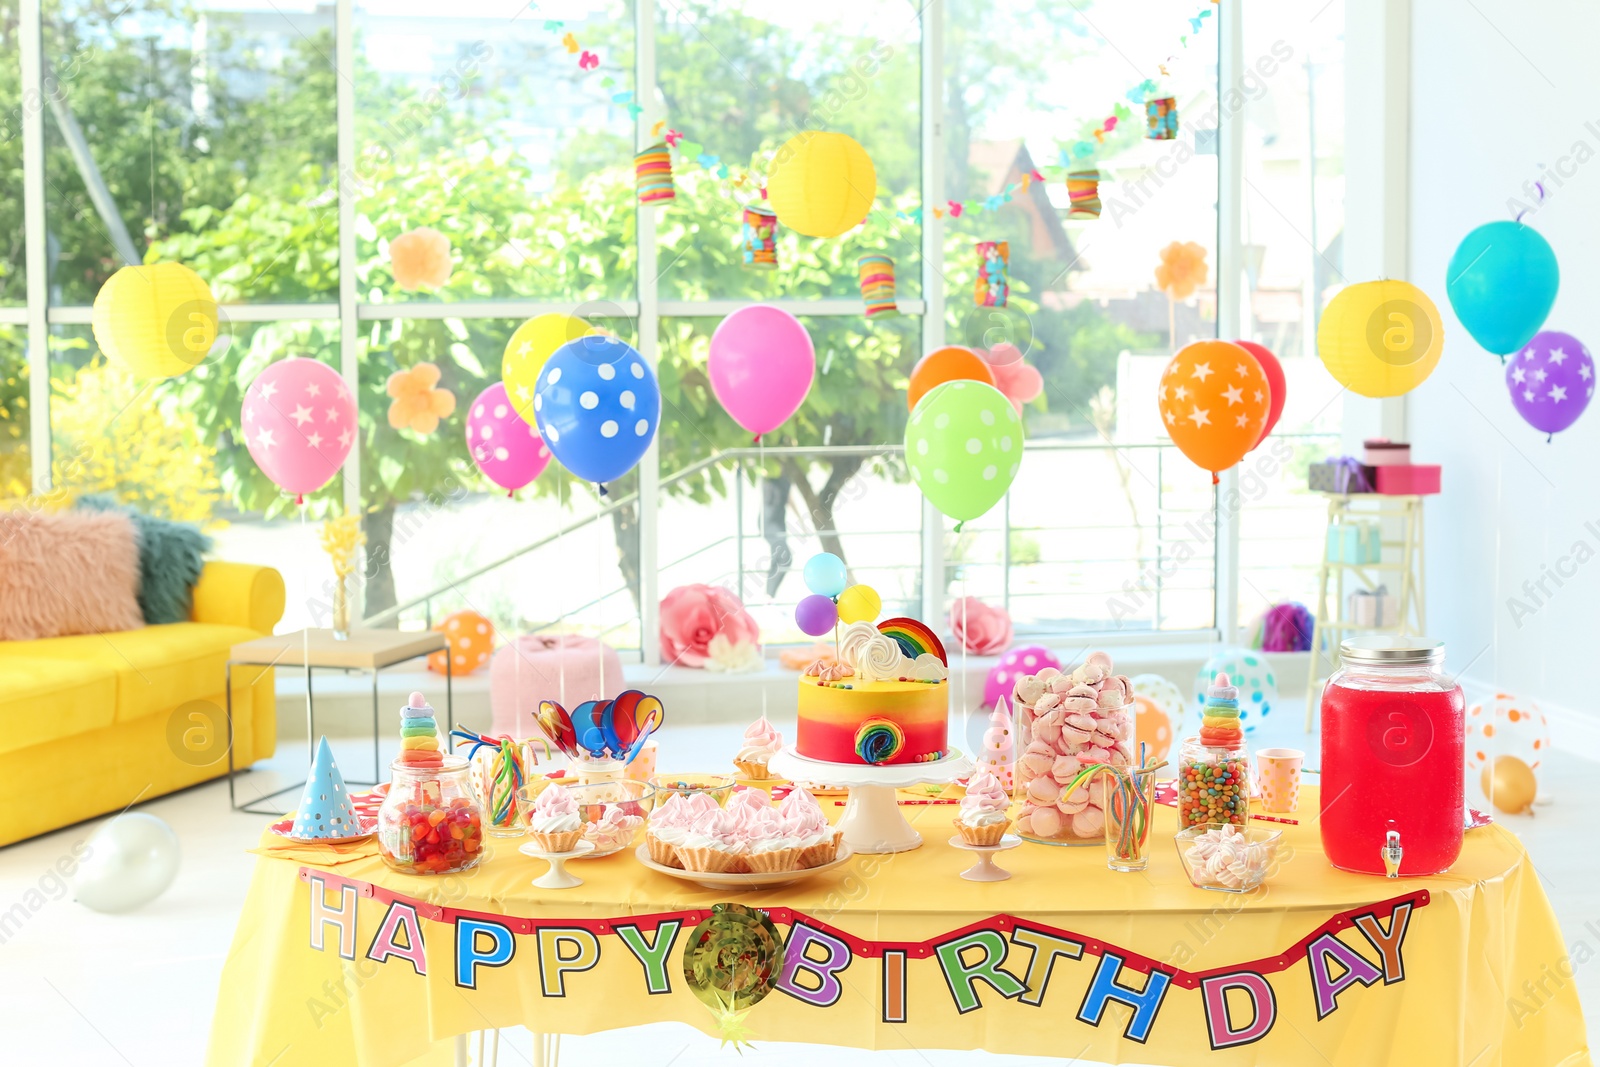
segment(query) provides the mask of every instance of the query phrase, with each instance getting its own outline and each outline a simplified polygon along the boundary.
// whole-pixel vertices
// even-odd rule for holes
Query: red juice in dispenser
[[[1341,646],[1341,667],[1329,681],[1322,695],[1321,815],[1318,823],[1326,856],[1334,866],[1350,871],[1396,877],[1442,873],[1454,863],[1462,846],[1464,817],[1464,700],[1460,687],[1442,675],[1444,646],[1423,638],[1368,635],[1347,639]]]

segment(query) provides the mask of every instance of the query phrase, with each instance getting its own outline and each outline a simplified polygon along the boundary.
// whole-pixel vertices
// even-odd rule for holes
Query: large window
[[[1254,544],[1239,589],[1245,612],[1302,589],[1315,532],[1292,482],[1340,416],[1307,386],[1286,416],[1295,460],[1220,540],[1208,534],[1214,493],[1155,426],[1152,378],[1177,346],[1217,334],[1230,300],[1241,305],[1240,329],[1303,368],[1321,291],[1338,280],[1340,11],[1322,16],[1308,45],[1265,10],[1246,24],[1242,58],[1219,53],[1221,9],[1168,0],[1132,5],[1035,0],[1014,4],[742,0],[554,0],[512,11],[484,0],[256,3],[252,0],[45,0],[40,42],[42,157],[22,158],[28,86],[22,85],[16,0],[0,0],[0,99],[11,117],[0,141],[0,210],[14,223],[0,249],[0,495],[19,496],[48,479],[72,492],[109,491],[161,513],[209,523],[221,554],[279,566],[291,591],[285,626],[327,621],[315,522],[354,509],[368,536],[363,612],[382,624],[429,625],[451,609],[475,607],[509,632],[573,627],[651,656],[658,597],[689,581],[735,589],[773,643],[796,640],[797,561],[834,550],[898,612],[938,614],[963,593],[1007,604],[1023,634],[1206,631],[1218,625],[1217,560]],[[664,405],[656,450],[603,496],[552,467],[510,500],[476,472],[461,441],[468,404],[497,379],[509,336],[531,314],[571,311],[621,336],[658,365]],[[1043,376],[1044,393],[1025,407],[1029,456],[1007,501],[960,532],[926,512],[900,458],[906,376],[924,352],[946,343],[990,350],[1008,342]],[[237,435],[241,390],[265,364],[291,354],[323,360],[353,381],[362,431],[344,476],[297,508],[258,472]],[[87,305],[121,264],[161,259],[195,267],[226,306],[224,335],[200,368],[165,382],[133,382],[96,351]],[[850,134],[875,160],[878,196],[863,226],[824,241],[778,226],[775,270],[748,265],[740,245],[744,212],[762,205],[766,162],[787,139],[812,128]],[[819,375],[798,415],[756,443],[716,404],[705,369],[711,336],[722,316],[748,302],[775,302],[800,317],[815,342]],[[428,361],[458,404],[435,431],[390,426],[388,379]],[[393,240],[423,226],[450,238],[452,274],[438,287],[400,289],[389,261]],[[677,199],[641,210],[635,199],[634,152],[671,136]],[[1221,183],[1244,182],[1240,280],[1218,277]],[[857,261],[869,253],[894,261],[899,315],[864,316]],[[1171,242],[1197,246],[1208,268],[1196,292],[1171,300],[1153,274]],[[978,306],[979,242],[1005,242],[1010,254],[1008,306]],[[27,350],[26,237],[44,248],[46,344]],[[1228,64],[1261,54],[1275,64],[1232,103]],[[1099,217],[1072,207],[1067,172],[1098,175]],[[1173,101],[1170,139],[1146,137],[1145,97]],[[49,455],[30,445],[29,408],[46,383]],[[1243,154],[1228,163],[1219,129],[1243,124]],[[45,207],[42,227],[22,217],[29,182]],[[1316,142],[1296,143],[1314,117]]]

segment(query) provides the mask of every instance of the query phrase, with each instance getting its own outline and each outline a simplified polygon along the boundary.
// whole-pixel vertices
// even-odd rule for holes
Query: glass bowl
[[[522,825],[526,827],[538,795],[552,784],[562,784],[576,804],[582,827],[582,837],[596,847],[582,858],[595,858],[613,854],[633,844],[654,805],[656,791],[651,785],[633,780],[623,779],[575,785],[552,782],[542,786],[526,786],[518,792],[519,809]]]
[[[1175,834],[1175,845],[1181,862],[1192,885],[1200,889],[1244,894],[1258,888],[1275,869],[1282,831],[1240,827],[1227,823],[1207,823],[1185,829]],[[1207,847],[1202,841],[1209,832],[1214,840],[1220,837],[1227,843],[1223,846],[1236,855],[1234,862],[1225,866],[1213,863],[1209,856],[1198,855]],[[1243,838],[1241,843],[1234,844],[1233,839]]]
[[[709,774],[658,774],[650,779],[650,783],[655,789],[655,799],[657,806],[665,804],[673,795],[681,795],[686,798],[695,794],[705,794],[711,797],[718,806],[723,806],[733,791],[737,782],[733,776]]]

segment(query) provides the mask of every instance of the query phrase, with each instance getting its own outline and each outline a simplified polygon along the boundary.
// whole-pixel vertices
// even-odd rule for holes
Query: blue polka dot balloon
[[[1227,673],[1232,684],[1237,687],[1241,722],[1246,734],[1253,733],[1262,719],[1269,715],[1279,698],[1274,672],[1259,652],[1241,648],[1225,648],[1208,659],[1196,677],[1194,685],[1194,708],[1197,714],[1203,710],[1206,694],[1217,672]]]
[[[656,376],[636,350],[612,335],[596,334],[574,339],[556,350],[541,369],[532,406],[539,431],[557,460],[577,477],[603,485],[624,475],[641,460],[660,424],[661,398]]]

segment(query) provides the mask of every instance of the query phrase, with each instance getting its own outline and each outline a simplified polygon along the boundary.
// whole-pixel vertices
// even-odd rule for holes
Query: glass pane
[[[1215,16],[1196,34],[1188,24],[1196,6],[1169,0],[1126,6],[1042,0],[1018,8],[951,0],[946,7],[946,194],[963,205],[960,217],[947,219],[945,257],[950,342],[985,349],[1009,341],[1042,376],[1043,393],[1024,408],[1030,451],[1009,497],[1009,534],[1003,507],[946,538],[955,590],[1008,606],[1019,633],[1043,634],[1104,630],[1179,630],[1212,626],[1215,540],[1210,479],[1174,450],[1156,422],[1155,379],[1177,346],[1216,333],[1217,63]],[[1191,241],[1204,252],[1205,273],[1192,292],[1171,300],[1153,276],[1165,245]],[[981,304],[978,289],[987,274],[978,243],[1006,243],[1008,298],[1004,308]],[[1145,97],[1177,101],[1176,137],[1148,139]],[[1067,174],[1094,170],[1099,215],[1071,211]],[[1062,508],[1059,488],[1065,483],[1087,506]]]
[[[413,0],[367,0],[356,7],[357,239],[362,299],[378,302],[516,297],[553,300],[630,299],[635,295],[634,119],[626,106],[633,88],[633,18],[631,1],[614,0],[589,7],[552,2],[518,11],[484,0],[440,4]],[[453,270],[446,285],[401,290],[389,253],[391,241],[419,226],[441,231],[453,246]],[[575,54],[563,43],[568,37],[580,47]]]
[[[661,351],[663,410],[661,437],[662,506],[659,533],[662,593],[689,583],[717,584],[737,593],[760,625],[764,642],[806,641],[793,622],[793,607],[806,593],[797,570],[816,551],[834,551],[850,566],[853,580],[873,585],[884,598],[886,614],[921,613],[921,499],[898,456],[906,418],[904,382],[921,349],[920,318],[801,317],[817,348],[818,374],[800,411],[757,445],[723,410],[711,391],[705,365],[716,318],[675,318],[663,321]]]
[[[22,165],[22,109],[17,0],[0,0],[0,117],[0,178],[0,233],[7,235],[0,243],[0,305],[21,305],[26,303]]]
[[[46,191],[53,303],[90,304],[106,276],[126,262],[176,258],[199,271],[223,302],[332,299],[336,293],[335,122],[332,7],[303,0],[274,5],[270,12],[180,11],[156,0],[106,6],[85,0],[45,0],[44,58],[60,89],[46,100]]]
[[[1314,13],[1277,6],[1253,7],[1244,25],[1244,55],[1254,70],[1241,112],[1245,181],[1243,195],[1248,337],[1269,347],[1278,357],[1287,381],[1287,401],[1273,440],[1247,458],[1240,471],[1241,488],[1251,485],[1241,517],[1240,619],[1249,624],[1271,605],[1287,600],[1314,605],[1319,562],[1324,552],[1326,502],[1307,488],[1306,465],[1339,453],[1344,393],[1316,357],[1315,336],[1318,317],[1329,295],[1344,284],[1342,257],[1344,218],[1344,2],[1336,0]]]
[[[282,629],[295,629],[308,623],[313,580],[320,582],[322,561],[315,521],[340,512],[341,487],[338,480],[307,498],[304,519],[292,501],[259,471],[238,433],[243,391],[267,364],[291,355],[311,357],[338,366],[337,331],[334,323],[283,322],[232,326],[232,341],[207,362],[181,377],[141,383],[111,364],[97,350],[88,325],[51,328],[51,421],[55,485],[75,495],[103,492],[153,515],[201,524],[214,537],[216,558],[271,565],[282,573],[289,593]]]
[[[576,630],[626,648],[639,648],[637,591],[639,552],[636,474],[608,485],[609,497],[598,500],[591,485],[576,481],[553,461],[535,481],[511,497],[488,481],[472,463],[463,435],[471,406],[483,390],[499,380],[502,352],[521,320],[418,319],[375,322],[364,335],[361,369],[362,485],[367,561],[364,589],[367,617],[436,593],[436,598],[400,613],[401,627],[429,626],[454,610],[472,609],[487,617],[501,633]],[[390,375],[427,361],[441,370],[437,385],[455,396],[455,410],[428,433],[413,425],[397,429],[388,421],[392,399],[385,389]],[[636,344],[636,325],[628,319],[590,315],[588,321]],[[517,558],[480,576],[473,573],[510,555]],[[579,530],[557,533],[571,523],[584,523]]]
[[[920,23],[914,6],[894,4],[863,4],[834,0],[805,4],[694,0],[660,6],[658,77],[669,126],[700,147],[693,157],[674,152],[677,199],[658,209],[662,299],[765,297],[859,297],[859,255],[884,252],[895,260],[898,297],[920,296],[920,228],[903,214],[920,207]],[[777,148],[804,129],[840,132],[856,138],[875,163],[879,194],[864,226],[835,239],[812,239],[778,226],[777,270],[746,268],[740,247],[743,207],[761,204],[767,161]],[[698,155],[716,156],[716,162],[699,163]]]
[[[26,329],[16,326],[0,325],[0,501],[28,496],[32,488],[30,435],[29,378],[26,356]]]

